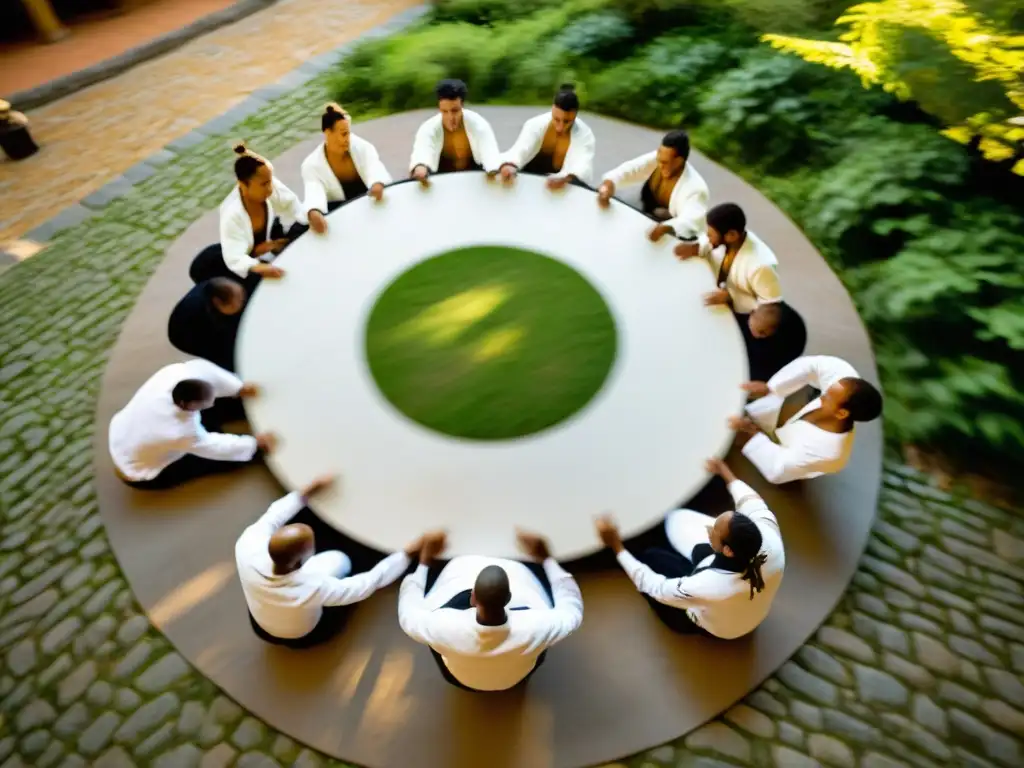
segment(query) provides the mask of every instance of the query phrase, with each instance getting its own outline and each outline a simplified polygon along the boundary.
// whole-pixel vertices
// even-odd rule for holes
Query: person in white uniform
[[[200,476],[228,470],[253,460],[259,452],[269,453],[275,445],[275,438],[269,433],[255,436],[226,434],[215,431],[228,409],[211,412],[217,398],[244,398],[256,396],[259,392],[253,384],[245,384],[238,377],[206,360],[195,359],[165,366],[147,380],[123,409],[114,415],[109,425],[108,444],[111,457],[118,476],[128,484],[141,489],[166,489]]]
[[[352,560],[342,551],[330,550],[317,553],[314,532],[307,524],[289,522],[304,509],[313,495],[326,491],[335,483],[332,477],[316,479],[301,492],[293,492],[273,503],[256,522],[247,527],[236,542],[235,557],[239,577],[254,631],[264,641],[295,648],[306,648],[329,639],[343,627],[347,607],[366,599],[378,590],[396,581],[406,571],[421,547],[422,537],[401,551],[388,555],[368,571],[352,575]]]
[[[708,470],[722,477],[734,501],[735,509],[714,517],[689,509],[673,510],[665,520],[665,534],[672,549],[652,548],[635,557],[624,546],[617,527],[610,517],[601,517],[596,524],[602,543],[613,550],[620,565],[665,624],[675,631],[685,634],[703,634],[722,639],[735,639],[753,632],[766,619],[783,577],[785,558],[779,526],[774,516],[760,496],[736,477],[721,459],[708,460]]]
[[[688,160],[690,153],[690,140],[685,130],[672,130],[664,136],[660,147],[656,150],[627,161],[605,174],[598,188],[598,203],[607,207],[612,196],[622,188],[642,183],[640,199],[643,212],[658,222],[648,235],[655,242],[668,233],[680,237],[695,238],[706,230],[705,220],[710,194],[706,182]]]
[[[596,140],[592,130],[578,116],[580,103],[573,84],[563,84],[555,96],[551,110],[526,121],[514,145],[502,155],[500,162],[502,180],[511,182],[519,171],[547,176],[548,189],[559,189],[570,183],[588,187],[592,181]]]
[[[320,235],[327,230],[326,214],[365,194],[380,202],[384,189],[392,180],[373,144],[353,133],[351,129],[351,115],[338,105],[330,102],[325,107],[320,121],[324,140],[301,164],[301,173],[304,185],[303,207],[311,229]]]
[[[220,243],[205,248],[193,261],[190,268],[190,278],[196,284],[215,277],[228,277],[243,282],[251,292],[261,277],[280,278],[284,271],[270,263],[292,240],[303,232],[308,222],[302,205],[297,196],[273,174],[273,167],[266,159],[248,150],[243,143],[239,143],[233,148],[237,156],[234,167],[237,185],[220,205]]]
[[[802,354],[806,345],[807,334],[805,325],[799,314],[784,301],[777,271],[778,260],[769,246],[747,227],[746,215],[740,206],[726,202],[707,211],[707,229],[695,243],[679,243],[674,251],[681,260],[699,256],[705,259],[715,274],[718,289],[705,296],[705,303],[711,306],[726,305],[732,309],[743,333],[753,379],[764,380]]]
[[[853,366],[840,358],[829,356],[804,356],[790,363],[766,382],[749,382],[743,386],[755,399],[746,405],[747,418],[731,417],[730,424],[739,434],[737,439],[743,453],[770,483],[780,484],[842,471],[847,463],[853,447],[856,422],[870,422],[882,415],[882,395],[873,385],[861,378]],[[789,397],[808,387],[819,393],[790,417],[785,416],[783,407]]]
[[[417,570],[402,582],[399,599],[399,620],[402,628],[413,640],[429,646],[446,682],[473,692],[507,690],[525,681],[545,661],[547,649],[566,638],[582,624],[583,599],[576,581],[551,557],[547,543],[540,536],[519,532],[518,544],[535,563],[527,564],[512,560],[473,556],[455,557],[439,570],[430,568],[445,546],[444,538],[425,542]]]
[[[416,132],[410,160],[409,175],[424,184],[428,183],[429,174],[446,173],[468,170],[482,170],[492,174],[497,172],[499,156],[498,144],[493,130],[488,121],[480,114],[465,108],[468,91],[465,82],[455,79],[441,80],[435,89],[439,113],[425,121]]]

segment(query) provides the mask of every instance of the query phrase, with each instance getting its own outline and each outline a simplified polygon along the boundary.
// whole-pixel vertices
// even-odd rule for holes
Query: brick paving
[[[216,205],[232,184],[223,153],[227,135],[245,137],[266,154],[274,155],[315,132],[314,117],[326,94],[316,79],[236,126],[170,154],[158,173],[142,180],[123,197],[102,205],[94,219],[57,233],[48,249],[0,276],[0,637],[0,768],[266,767],[344,765],[302,747],[245,712],[188,665],[146,621],[115,561],[98,515],[91,470],[92,413],[107,352],[141,288],[171,242],[200,214]],[[1019,515],[937,487],[914,470],[889,461],[874,535],[847,595],[813,639],[746,701],[687,737],[616,764],[616,768],[720,768],[731,766],[882,768],[950,766],[1020,768],[1024,759],[1024,522]]]

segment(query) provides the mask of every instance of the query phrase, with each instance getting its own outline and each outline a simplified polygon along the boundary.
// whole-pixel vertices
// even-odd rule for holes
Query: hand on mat
[[[717,290],[707,293],[704,297],[704,302],[705,306],[729,306],[730,298],[728,291],[724,289],[715,289]]]
[[[595,525],[598,535],[603,544],[617,553],[624,549],[618,526],[610,515],[606,514],[597,518]]]
[[[737,479],[728,465],[721,458],[712,458],[707,460],[705,467],[708,472],[712,474],[721,477],[727,484]]]
[[[666,235],[672,233],[672,228],[664,224],[657,224],[649,231],[648,236],[651,242],[657,242]]]
[[[503,182],[509,183],[514,180],[518,172],[515,166],[510,164],[506,164],[500,167],[500,176]]]
[[[418,165],[413,169],[412,178],[420,182],[422,186],[426,187],[430,184],[428,176],[429,176],[429,169],[424,165]]]
[[[674,253],[679,260],[684,260],[698,256],[700,252],[700,245],[696,242],[681,242],[675,246]]]
[[[614,195],[615,187],[614,183],[610,181],[604,181],[599,187],[597,197],[598,203],[601,207],[606,208],[610,205],[610,198]]]
[[[333,486],[336,481],[336,477],[332,475],[326,475],[315,478],[302,492],[302,497],[307,500],[313,496],[326,490]]]
[[[419,559],[421,564],[429,564],[444,552],[447,542],[446,532],[442,531],[433,531],[424,535],[421,540],[421,545],[419,549]]]
[[[729,427],[735,431],[742,434],[753,435],[757,433],[759,429],[755,423],[750,418],[744,417],[730,416],[728,422]]]
[[[243,399],[257,397],[260,392],[258,385],[250,383],[243,383],[243,384],[238,393],[238,397]]]
[[[557,177],[559,176],[549,176],[546,181],[546,185],[548,189],[553,191],[562,189],[569,184],[571,177],[567,176]]]
[[[327,223],[326,218],[323,213],[318,210],[311,210],[308,214],[309,225],[315,234],[324,234],[327,230]]]
[[[384,184],[377,182],[371,186],[368,192],[369,197],[378,202],[382,199],[384,191]]]
[[[262,433],[255,436],[258,448],[264,455],[272,454],[277,445],[277,437],[271,433]]]
[[[519,529],[516,529],[516,536],[517,543],[521,550],[528,556],[538,561],[542,562],[551,556],[547,541],[542,537],[533,533]]]
[[[768,395],[770,391],[767,383],[758,381],[750,381],[741,385],[741,389],[749,393],[754,398],[759,398]]]
[[[274,279],[283,277],[284,271],[279,267],[270,264],[260,263],[252,267],[250,271],[265,278]]]

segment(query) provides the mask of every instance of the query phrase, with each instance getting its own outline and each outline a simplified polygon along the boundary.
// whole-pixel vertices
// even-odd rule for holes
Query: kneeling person
[[[550,189],[560,189],[570,182],[586,186],[591,183],[596,142],[593,132],[578,116],[580,102],[572,84],[563,84],[555,96],[551,111],[526,121],[514,145],[503,155],[500,163],[502,180],[511,181],[519,171],[548,176],[547,185]]]
[[[302,163],[301,173],[304,184],[304,206],[311,230],[321,234],[327,230],[326,214],[345,203],[367,193],[378,202],[382,198],[384,189],[392,180],[372,143],[351,132],[351,116],[338,105],[331,103],[326,106],[320,119],[324,140]]]
[[[736,508],[715,518],[685,508],[668,514],[665,522],[666,534],[672,549],[651,549],[635,557],[625,549],[615,524],[608,517],[598,520],[598,533],[604,544],[614,551],[621,566],[664,623],[675,631],[686,634],[704,634],[723,639],[739,638],[755,630],[767,616],[782,580],[785,563],[782,541],[777,521],[761,497],[746,484],[738,480],[723,461],[715,459],[708,461],[708,470],[724,478]]]
[[[482,170],[494,174],[498,168],[498,147],[496,137],[488,121],[481,114],[464,108],[469,89],[462,80],[448,79],[440,82],[435,89],[439,113],[422,124],[416,134],[410,161],[410,175],[425,185],[431,173],[445,173],[469,170]]]
[[[378,590],[396,581],[407,569],[413,557],[418,554],[421,542],[417,540],[404,551],[391,554],[366,573],[351,575],[352,563],[346,554],[337,550],[315,553],[314,531],[305,524],[286,524],[307,505],[309,498],[333,485],[333,478],[316,479],[302,493],[294,492],[273,503],[259,520],[244,531],[235,545],[236,566],[254,630],[265,641],[297,648],[308,647],[328,639],[342,627],[344,615],[340,608],[362,601]]]
[[[705,220],[710,194],[706,182],[689,162],[690,142],[685,130],[675,130],[666,134],[659,149],[626,162],[606,173],[598,190],[598,202],[605,207],[619,188],[643,182],[641,193],[642,211],[659,222],[648,234],[655,242],[668,233],[683,237],[695,237],[706,230]]]
[[[187,354],[207,360],[227,371],[235,371],[235,344],[243,309],[247,301],[247,293],[241,283],[224,277],[219,277],[204,281],[194,286],[178,303],[171,314],[168,323],[168,338],[172,345]]]
[[[413,640],[429,646],[445,680],[458,687],[474,691],[507,690],[526,680],[545,659],[546,649],[569,636],[583,621],[582,595],[573,577],[562,569],[550,555],[546,542],[538,536],[519,532],[518,544],[531,558],[542,563],[540,575],[520,561],[471,556],[456,557],[441,569],[428,591],[428,572],[434,559],[444,550],[444,536],[425,540],[417,570],[403,581],[399,598],[399,620],[403,629]]]

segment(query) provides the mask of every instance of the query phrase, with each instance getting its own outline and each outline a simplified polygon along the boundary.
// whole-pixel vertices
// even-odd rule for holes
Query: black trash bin
[[[0,100],[0,149],[12,160],[19,160],[27,158],[35,154],[39,148],[34,141],[29,131],[27,118],[21,113],[12,111],[8,102]]]

